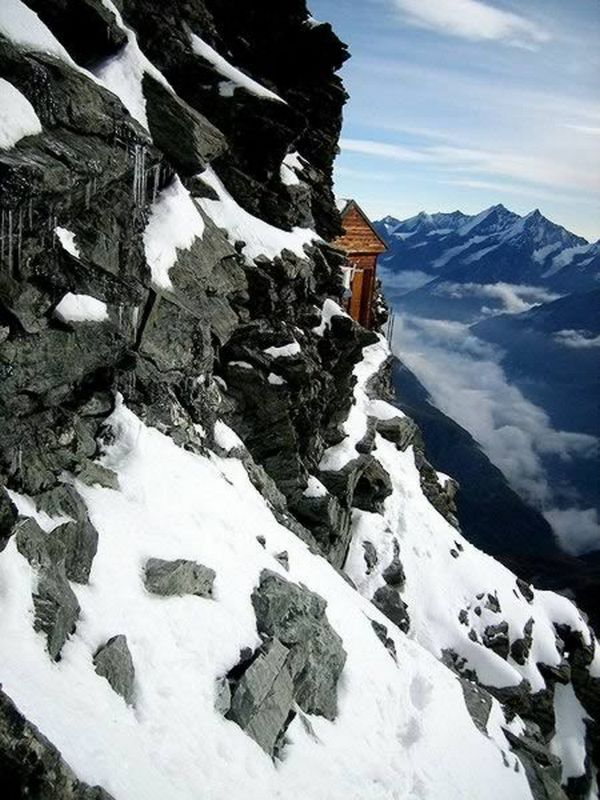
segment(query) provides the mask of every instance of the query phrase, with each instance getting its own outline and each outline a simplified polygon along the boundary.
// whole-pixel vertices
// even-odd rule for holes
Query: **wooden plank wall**
[[[365,221],[359,211],[352,205],[343,216],[342,224],[345,231],[344,235],[335,241],[335,246],[347,251],[350,255],[355,254],[378,254],[385,251],[385,247],[369,226]]]

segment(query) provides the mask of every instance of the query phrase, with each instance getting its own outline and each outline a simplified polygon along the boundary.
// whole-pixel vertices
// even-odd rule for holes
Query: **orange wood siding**
[[[342,217],[342,224],[345,231],[344,235],[334,242],[335,246],[350,253],[375,254],[380,254],[386,250],[385,246],[378,237],[355,206],[351,205]]]
[[[351,317],[367,328],[371,326],[373,297],[376,283],[377,256],[386,251],[387,247],[379,237],[364,214],[352,200],[342,213],[342,225],[344,229],[344,235],[336,240],[333,244],[347,253],[348,261],[355,269],[351,287],[351,296],[348,303],[348,310]]]

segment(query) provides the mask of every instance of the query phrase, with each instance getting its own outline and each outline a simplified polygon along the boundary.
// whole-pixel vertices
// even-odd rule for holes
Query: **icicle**
[[[118,327],[120,332],[122,332],[123,328],[123,305],[119,303],[118,310]]]
[[[17,476],[20,478],[22,471],[22,447],[20,444],[17,449]]]
[[[6,213],[4,207],[1,213],[0,234],[1,246],[0,255],[0,259],[3,263],[5,259],[5,233]]]
[[[85,191],[85,205],[86,209],[89,209],[90,205],[91,197],[91,183],[89,180],[86,184]]]
[[[135,340],[137,336],[137,331],[139,320],[139,306],[132,307],[131,320],[132,331],[133,339]]]
[[[20,268],[21,263],[22,241],[23,228],[22,209],[19,209],[18,222],[17,245],[17,257],[15,265],[15,269]]]
[[[141,152],[141,189],[140,204],[145,205],[147,185],[146,162],[146,148],[142,145]]]
[[[8,269],[10,274],[12,275],[13,265],[12,263],[13,257],[12,239],[13,233],[13,213],[11,208],[8,211]]]
[[[29,230],[33,230],[33,198],[30,198],[29,203],[28,212]]]
[[[152,198],[152,202],[155,203],[157,198],[160,178],[160,163],[153,166],[153,179]]]

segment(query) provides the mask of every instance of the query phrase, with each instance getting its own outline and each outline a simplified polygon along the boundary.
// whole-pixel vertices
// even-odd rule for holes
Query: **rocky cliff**
[[[239,4],[230,0],[42,0],[3,0],[0,10],[0,599],[0,772],[8,798],[292,798],[566,798],[592,797],[599,746],[600,650],[583,617],[567,599],[529,587],[463,539],[454,512],[454,485],[426,463],[415,424],[389,403],[389,354],[384,338],[357,325],[340,309],[342,255],[325,243],[340,231],[330,181],[346,94],[337,73],[348,53],[329,27],[312,20],[302,0]]]

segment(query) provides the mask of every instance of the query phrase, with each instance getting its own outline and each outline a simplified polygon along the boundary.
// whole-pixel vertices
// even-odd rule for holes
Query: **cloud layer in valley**
[[[524,285],[518,285],[502,282],[491,284],[463,283],[444,282],[435,287],[432,293],[457,299],[461,299],[470,296],[488,298],[500,302],[502,313],[515,314],[527,311],[539,304],[553,301],[561,297],[540,287]],[[497,309],[490,313],[498,313]]]
[[[544,461],[549,457],[568,461],[573,458],[593,458],[598,453],[598,442],[593,436],[554,429],[547,414],[526,399],[520,391],[509,383],[499,362],[500,352],[494,347],[477,338],[462,323],[405,316],[396,318],[393,347],[394,351],[415,374],[429,393],[434,404],[470,432],[519,493],[545,512],[566,550],[576,553],[600,547],[600,525],[593,509],[559,508],[557,499],[550,485]]]

